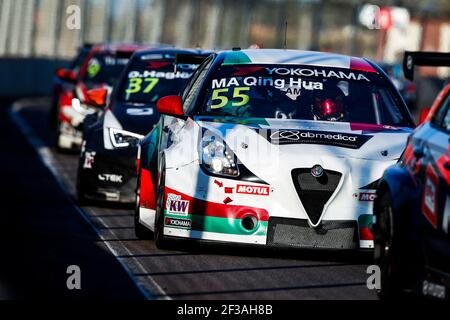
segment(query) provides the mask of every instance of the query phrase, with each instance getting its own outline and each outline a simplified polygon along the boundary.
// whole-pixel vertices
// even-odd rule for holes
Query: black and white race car
[[[181,95],[161,98],[156,105],[162,116],[158,124],[141,142],[138,154],[139,176],[135,230],[138,237],[145,236],[144,228],[154,231],[156,246],[164,247],[166,241],[180,239],[231,244],[350,250],[374,248],[370,229],[376,182],[388,166],[395,164],[403,151],[414,124],[406,106],[396,89],[386,75],[377,65],[366,59],[329,53],[274,49],[237,50],[214,53],[197,71]]]
[[[93,200],[131,203],[135,201],[136,174],[136,162],[137,146],[141,138],[150,131],[159,120],[160,116],[156,109],[156,101],[161,97],[179,93],[187,81],[199,65],[210,53],[205,51],[180,49],[158,49],[137,51],[132,57],[113,92],[109,103],[107,103],[107,93],[105,89],[96,89],[88,92],[91,101],[96,101],[99,106],[107,104],[106,108],[101,112],[88,116],[85,121],[82,148],[79,161],[77,180],[77,193],[79,201]]]

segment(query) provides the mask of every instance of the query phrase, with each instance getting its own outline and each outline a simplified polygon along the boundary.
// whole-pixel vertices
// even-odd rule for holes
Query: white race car
[[[158,125],[141,143],[138,156],[138,179],[135,227],[137,237],[147,237],[152,230],[158,247],[171,239],[192,239],[206,241],[301,248],[346,249],[373,249],[373,240],[370,228],[376,185],[384,170],[399,159],[415,124],[403,100],[384,72],[370,60],[334,54],[302,51],[261,49],[225,51],[211,55],[194,75],[181,95],[161,98],[156,106],[163,115]]]

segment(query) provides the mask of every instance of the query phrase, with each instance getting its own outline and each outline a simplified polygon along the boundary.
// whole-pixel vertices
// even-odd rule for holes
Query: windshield
[[[149,55],[144,55],[134,60],[128,69],[126,77],[122,81],[119,92],[120,100],[125,102],[142,103],[155,103],[159,98],[170,95],[175,95],[179,93],[198,66],[191,64],[178,64],[175,73],[174,59],[174,55],[163,54],[153,54]]]
[[[397,105],[388,88],[377,73],[339,68],[331,68],[315,66],[289,65],[222,65],[209,83],[206,103],[200,113],[204,115],[263,118],[294,119],[348,122],[354,122],[400,126],[409,124],[403,114],[402,106]]]
[[[82,79],[87,84],[105,83],[113,86],[117,80],[120,76],[129,59],[122,57],[118,57],[112,54],[95,54],[88,60],[86,71]]]

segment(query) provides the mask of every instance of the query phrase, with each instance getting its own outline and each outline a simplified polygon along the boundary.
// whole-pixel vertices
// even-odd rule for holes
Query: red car
[[[86,43],[78,50],[77,54],[70,64],[68,68],[60,68],[56,70],[53,81],[52,90],[52,97],[50,114],[49,123],[51,129],[56,129],[57,125],[58,108],[58,104],[60,96],[66,90],[66,87],[70,87],[72,83],[69,83],[63,79],[67,78],[66,73],[72,73],[73,77],[76,78],[76,75],[86,58],[93,44]]]
[[[397,164],[387,169],[378,185],[374,207],[374,218],[373,231],[375,247],[375,262],[379,265],[381,272],[381,286],[379,293],[381,297],[390,297],[397,296],[405,292],[412,292],[421,295],[443,299],[450,299],[450,95],[450,84],[447,84],[438,95],[431,109],[423,109],[421,117],[421,123],[409,138],[405,151]],[[429,66],[450,66],[450,53],[414,52],[406,52],[404,63],[405,76],[412,80],[414,65]]]
[[[105,44],[92,46],[86,56],[78,72],[68,69],[60,69],[57,74],[60,79],[67,83],[63,88],[59,96],[57,107],[57,138],[56,145],[58,150],[79,150],[82,140],[82,124],[85,116],[96,111],[95,104],[90,105],[86,94],[88,90],[96,88],[112,88],[124,69],[129,59],[134,52],[139,49],[148,48],[141,45],[133,44]]]

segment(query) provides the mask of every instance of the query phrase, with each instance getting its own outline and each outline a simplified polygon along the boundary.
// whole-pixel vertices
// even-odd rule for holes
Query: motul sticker
[[[359,192],[359,201],[374,201],[376,197],[376,194],[374,193],[365,192],[361,192],[360,194]]]
[[[242,194],[256,195],[267,196],[269,195],[269,187],[267,186],[260,186],[242,185],[238,184],[236,190],[237,193]]]
[[[180,219],[170,218],[166,218],[165,221],[165,225],[173,227],[177,227],[181,228],[190,229],[192,224],[191,220],[187,219]]]
[[[423,190],[422,205],[422,211],[424,215],[434,228],[437,228],[437,203],[439,180],[438,176],[434,170],[431,165],[428,165],[426,169],[426,173]]]
[[[189,207],[189,201],[187,200],[181,200],[181,196],[174,194],[169,193],[167,196],[166,209],[168,214],[174,214],[187,216],[188,215]]]

